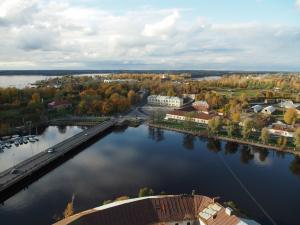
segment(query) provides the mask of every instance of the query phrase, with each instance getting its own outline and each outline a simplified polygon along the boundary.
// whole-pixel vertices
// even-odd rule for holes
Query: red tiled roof
[[[163,196],[156,198],[137,199],[136,201],[126,203],[100,210],[94,209],[81,213],[75,215],[64,220],[58,222],[57,225],[67,224],[76,225],[147,225],[165,222],[192,220],[198,220],[198,214],[210,204],[214,201],[210,198],[205,196],[197,195],[191,196]],[[225,208],[222,207],[215,218],[211,218],[206,221],[208,225],[235,225],[239,222],[239,218],[235,216],[228,216],[225,212]]]
[[[214,113],[208,113],[198,112],[193,109],[194,110],[186,110],[180,109],[182,110],[176,110],[166,113],[168,114],[180,116],[186,116],[187,114],[187,113],[191,112],[195,112],[195,115],[194,113],[193,118],[203,119],[205,120],[209,120],[216,116],[216,114]]]

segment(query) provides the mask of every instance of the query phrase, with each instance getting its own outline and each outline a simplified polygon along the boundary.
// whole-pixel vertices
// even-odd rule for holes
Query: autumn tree
[[[208,121],[208,128],[209,132],[213,134],[217,134],[221,128],[222,126],[222,120],[221,118],[217,116],[218,117],[215,117]]]
[[[268,128],[264,127],[261,131],[261,135],[260,138],[263,143],[266,144],[269,142],[270,134]]]
[[[244,139],[248,139],[254,126],[254,121],[251,119],[247,118],[247,120],[246,118],[243,124],[242,133]]]
[[[285,112],[284,117],[284,121],[288,124],[294,124],[296,122],[297,118],[298,115],[296,110],[291,108],[290,108]]]
[[[64,218],[66,218],[72,216],[74,213],[74,203],[75,195],[73,195],[72,198],[71,202],[68,203],[65,209],[63,214]]]
[[[32,103],[39,103],[41,101],[40,96],[40,94],[39,93],[36,93],[32,94]]]
[[[228,121],[226,126],[225,128],[227,132],[228,137],[232,137],[234,132],[235,132],[236,128],[236,124],[234,122],[230,121]]]
[[[297,129],[294,134],[294,143],[297,148],[299,148],[300,146],[300,128],[297,128]]]

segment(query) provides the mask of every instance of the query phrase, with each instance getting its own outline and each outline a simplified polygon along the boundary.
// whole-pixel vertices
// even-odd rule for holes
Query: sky
[[[125,0],[0,0],[0,70],[23,69],[141,69],[224,70],[245,70],[300,71],[300,0]]]

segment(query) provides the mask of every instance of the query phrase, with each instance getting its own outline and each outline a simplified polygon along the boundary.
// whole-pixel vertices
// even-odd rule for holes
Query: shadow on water
[[[58,158],[52,162],[48,164],[41,169],[33,173],[32,174],[21,181],[15,184],[8,189],[1,192],[0,197],[0,203],[3,204],[8,199],[20,191],[24,189],[28,189],[29,186],[33,183],[38,180],[46,174],[53,170],[62,164],[75,156],[80,152],[97,142],[102,138],[106,136],[111,132],[113,128],[111,128],[99,134],[92,138],[87,142],[82,144],[78,147],[68,152],[61,157]]]
[[[164,130],[159,128],[154,128],[149,126],[148,129],[148,137],[151,139],[157,141],[155,142],[160,142],[164,140],[165,139],[164,136]]]

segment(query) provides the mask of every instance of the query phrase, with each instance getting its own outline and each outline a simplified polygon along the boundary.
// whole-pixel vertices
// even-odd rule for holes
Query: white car
[[[47,153],[54,153],[54,149],[53,148],[49,148],[47,151]]]

